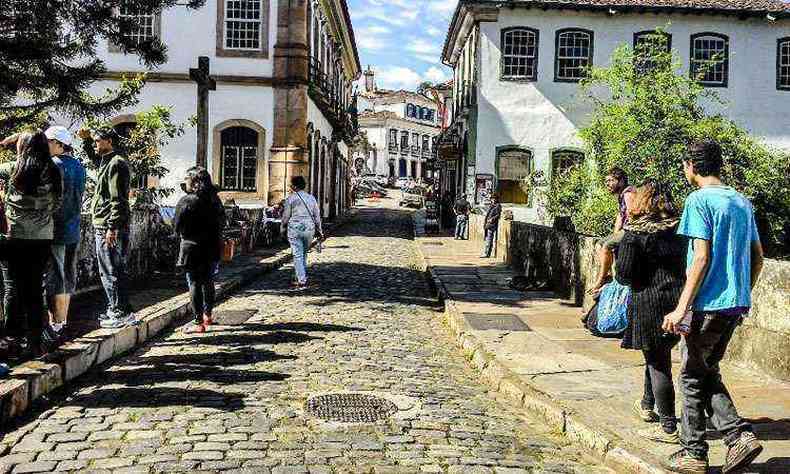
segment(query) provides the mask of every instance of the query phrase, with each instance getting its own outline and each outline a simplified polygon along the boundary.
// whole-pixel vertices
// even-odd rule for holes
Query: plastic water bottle
[[[680,335],[687,336],[691,331],[691,325],[693,317],[693,311],[687,310],[686,314],[679,324],[677,325],[677,329]]]

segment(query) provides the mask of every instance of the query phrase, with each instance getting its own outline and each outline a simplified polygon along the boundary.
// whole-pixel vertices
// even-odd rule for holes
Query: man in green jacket
[[[116,151],[114,146],[118,139],[117,134],[111,129],[97,131],[94,139],[88,131],[83,129],[78,134],[83,140],[84,153],[95,163],[97,170],[96,183],[91,204],[92,223],[95,230],[95,241],[97,258],[102,282],[108,301],[107,311],[99,317],[102,328],[118,328],[136,322],[128,296],[128,280],[126,266],[129,243],[129,229],[131,214],[129,202],[130,182],[130,169],[127,160]]]

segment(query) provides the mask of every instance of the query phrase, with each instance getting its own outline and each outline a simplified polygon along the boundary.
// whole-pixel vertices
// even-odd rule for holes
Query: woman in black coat
[[[200,167],[193,167],[187,172],[182,189],[187,193],[177,204],[175,216],[175,230],[181,238],[181,242],[177,266],[184,268],[186,275],[195,322],[186,332],[205,332],[207,327],[213,323],[212,316],[215,297],[214,276],[221,255],[222,231],[225,226],[225,213],[216,189],[207,170]]]
[[[675,444],[679,443],[675,405],[675,394],[671,370],[671,351],[679,340],[676,336],[667,334],[661,329],[664,317],[675,308],[685,282],[686,253],[687,247],[685,239],[677,234],[678,212],[668,191],[663,190],[660,184],[649,182],[637,189],[633,202],[629,210],[629,224],[624,228],[625,235],[618,251],[616,273],[617,281],[632,288],[632,293],[628,305],[628,325],[622,341],[622,348],[642,351],[646,362],[644,397],[634,403],[634,411],[643,421],[650,422],[660,421],[659,425],[649,429],[638,431],[640,436],[656,441]]]

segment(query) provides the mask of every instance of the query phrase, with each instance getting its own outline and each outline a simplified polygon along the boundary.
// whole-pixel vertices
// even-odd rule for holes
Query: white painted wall
[[[494,173],[495,148],[506,145],[519,145],[533,150],[537,169],[550,170],[550,151],[556,148],[581,145],[576,132],[588,119],[590,108],[579,103],[576,83],[554,83],[555,31],[562,28],[579,27],[595,31],[594,65],[605,65],[616,47],[624,43],[632,44],[634,32],[663,27],[672,35],[672,46],[680,58],[684,73],[688,73],[691,34],[709,31],[728,35],[730,40],[729,87],[713,89],[729,102],[723,107],[709,107],[725,114],[770,144],[790,150],[790,92],[776,90],[776,39],[790,35],[790,22],[771,23],[763,19],[737,20],[731,17],[696,16],[692,15],[619,14],[613,17],[586,12],[526,10],[528,9],[501,9],[498,22],[480,23],[478,126],[476,156],[478,173]],[[499,81],[501,29],[513,26],[527,26],[540,30],[538,82],[529,83]],[[533,209],[524,215],[529,218],[536,217]]]
[[[268,160],[272,141],[273,115],[274,104],[273,93],[271,87],[229,85],[217,84],[217,90],[210,93],[209,105],[209,137],[208,150],[209,170],[213,165],[213,128],[224,121],[232,119],[245,119],[255,122],[266,130],[266,144],[260,159]],[[186,123],[196,112],[196,85],[181,83],[149,83],[144,88],[135,107],[122,111],[117,115],[130,114],[149,109],[155,105],[164,105],[172,108],[172,120],[176,123]],[[184,135],[171,141],[163,151],[164,165],[171,171],[161,182],[161,187],[173,187],[177,193],[165,202],[173,205],[181,195],[179,184],[188,168],[194,166],[196,159],[197,133],[195,127],[188,127]],[[100,81],[93,86],[91,92],[97,94],[108,88],[115,87],[117,83],[110,81]],[[80,124],[68,124],[76,131]],[[212,176],[216,182],[218,177]]]
[[[216,57],[217,17],[217,3],[224,0],[207,0],[202,8],[193,11],[183,6],[176,6],[162,12],[161,33],[162,40],[168,47],[168,61],[155,70],[156,72],[179,73],[188,73],[190,67],[197,67],[197,56],[209,56],[212,74],[224,75],[271,76],[273,71],[272,55],[276,36],[276,24],[277,0],[269,0],[269,20],[268,37],[269,54],[268,59],[236,58]],[[146,67],[139,62],[137,56],[109,52],[107,39],[99,38],[97,48],[98,56],[106,62],[109,71],[147,71]]]

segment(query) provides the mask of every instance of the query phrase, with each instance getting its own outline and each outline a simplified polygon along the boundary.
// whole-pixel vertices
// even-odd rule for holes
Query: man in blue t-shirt
[[[71,295],[75,292],[77,280],[77,256],[80,233],[82,202],[86,184],[86,172],[80,161],[72,157],[72,135],[64,126],[53,126],[44,131],[49,141],[50,153],[61,172],[63,183],[63,194],[62,207],[54,213],[54,235],[51,253],[50,266],[47,276],[46,291],[51,320],[51,325],[45,331],[44,336],[54,342],[60,339],[66,324]]]
[[[762,269],[763,253],[751,204],[743,195],[721,182],[722,154],[720,146],[711,140],[689,144],[684,170],[687,180],[698,189],[687,198],[678,233],[689,237],[687,281],[675,310],[665,317],[663,328],[668,332],[685,335],[680,380],[683,402],[681,444],[683,449],[671,456],[664,466],[671,471],[689,473],[706,473],[708,466],[708,446],[705,440],[707,416],[722,435],[728,449],[723,472],[728,473],[748,465],[763,451],[749,424],[740,417],[722,380],[719,367],[733,333],[751,308],[751,292]],[[690,321],[685,315],[692,314]]]

